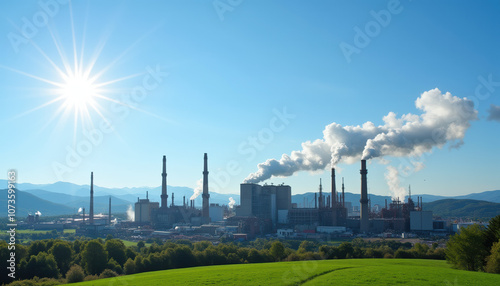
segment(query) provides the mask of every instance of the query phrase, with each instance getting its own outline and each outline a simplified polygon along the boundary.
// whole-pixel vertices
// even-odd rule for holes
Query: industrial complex
[[[85,210],[64,221],[64,226],[59,223],[51,224],[60,228],[77,227],[77,235],[98,236],[110,234],[117,236],[144,238],[149,237],[171,238],[180,235],[184,237],[202,236],[216,239],[221,236],[238,239],[248,239],[259,236],[266,236],[316,238],[327,238],[335,236],[374,235],[389,237],[405,234],[434,235],[445,235],[451,230],[446,221],[434,220],[432,212],[423,210],[421,199],[417,197],[416,204],[412,198],[410,189],[408,198],[406,202],[395,199],[383,206],[376,205],[373,209],[368,194],[368,172],[365,160],[361,160],[360,179],[360,203],[359,208],[345,201],[344,185],[343,178],[340,190],[337,190],[335,168],[331,168],[331,189],[326,191],[320,178],[318,191],[314,195],[314,205],[292,203],[292,186],[284,185],[245,183],[240,184],[240,204],[230,208],[226,205],[210,204],[208,177],[208,157],[205,152],[203,164],[202,204],[201,208],[196,207],[192,198],[188,200],[183,196],[182,204],[175,205],[174,200],[175,193],[171,193],[171,202],[167,190],[167,160],[165,155],[162,159],[162,185],[158,203],[149,199],[150,194],[146,191],[145,198],[138,197],[133,209],[133,219],[125,220],[113,219],[111,197],[109,201],[109,214],[94,214],[94,173],[90,177],[90,208],[86,216]],[[43,228],[42,224],[38,223],[38,217],[30,216],[27,221],[39,228]]]

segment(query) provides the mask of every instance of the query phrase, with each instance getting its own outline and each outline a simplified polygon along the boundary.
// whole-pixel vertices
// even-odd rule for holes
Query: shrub
[[[486,269],[485,267],[486,272],[493,273],[500,273],[500,239],[498,242],[494,243],[492,249],[491,247],[491,252],[490,256],[488,256],[487,260]]]
[[[66,274],[67,283],[73,283],[80,282],[84,281],[85,277],[84,271],[81,266],[77,265],[73,265],[68,271]]]
[[[99,279],[109,278],[118,276],[118,274],[114,271],[109,269],[105,269],[99,276]]]
[[[89,275],[85,277],[84,280],[85,281],[90,281],[99,279],[99,276],[95,275]]]

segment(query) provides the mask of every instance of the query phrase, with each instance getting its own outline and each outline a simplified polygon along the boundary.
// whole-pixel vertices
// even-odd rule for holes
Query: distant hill
[[[439,216],[443,218],[452,218],[456,217],[469,218],[476,218],[489,219],[496,216],[500,214],[500,203],[496,203],[484,201],[477,200],[463,199],[445,199],[423,204],[424,210],[429,210],[433,211],[433,216]]]
[[[53,216],[57,215],[70,214],[75,212],[73,208],[65,205],[59,204],[46,200],[42,199],[27,192],[16,190],[16,217],[24,219],[29,213],[34,215],[36,211],[40,211],[43,216]],[[6,217],[8,209],[7,206],[7,189],[2,189],[0,192],[0,203],[2,207],[0,211],[2,217]]]
[[[462,199],[482,201],[490,202],[495,203],[500,203],[500,190],[496,190],[494,191],[488,191],[480,193],[475,193],[463,196],[450,197],[434,195],[423,194],[413,194],[412,197],[416,203],[416,197],[419,196],[421,197],[425,207],[428,203],[437,201],[441,200],[458,199]],[[296,203],[302,208],[304,204],[304,197],[306,200],[305,202],[307,206],[314,207],[314,197],[315,193],[309,191],[308,193],[292,195],[292,203]],[[391,196],[384,196],[372,194],[368,194],[371,201],[372,207],[376,204],[383,206],[385,205],[385,199],[389,204],[391,201]],[[350,202],[354,206],[359,206],[360,195],[359,193],[355,193],[345,192],[345,201]],[[327,191],[325,195],[327,196],[331,193]]]
[[[498,203],[500,203],[500,190],[495,190],[493,191],[488,191],[480,193],[474,193],[462,196],[457,196],[453,198],[457,199],[470,199],[486,201]]]
[[[53,184],[35,184],[25,183],[17,184],[17,189],[21,192],[33,195],[30,200],[40,199],[40,206],[47,206],[43,201],[50,202],[55,211],[51,211],[46,215],[52,215],[52,213],[63,214],[73,214],[81,207],[85,208],[88,212],[89,204],[89,195],[90,185],[80,185],[64,182],[57,182]],[[160,202],[161,187],[127,188],[105,188],[94,185],[94,209],[95,213],[107,213],[109,204],[109,196],[112,196],[112,212],[125,212],[131,204],[133,208],[138,196],[142,199],[146,198],[146,192],[149,192],[149,199],[154,202]],[[192,188],[175,186],[167,186],[168,197],[168,204],[171,205],[172,191],[174,194],[174,203],[181,206],[185,195],[187,204],[194,192]],[[231,196],[239,205],[239,195],[227,194],[221,194],[214,192],[210,192],[210,203],[223,204],[227,205]],[[195,207],[201,207],[202,203],[202,198],[200,194],[195,200]],[[23,215],[27,215],[28,211],[33,213],[38,210],[44,214],[41,208],[33,210],[30,208],[23,211]],[[0,186],[7,185],[7,180],[0,180]],[[24,208],[24,202],[19,202]],[[60,205],[65,208],[56,207]],[[3,200],[6,201],[6,195]]]

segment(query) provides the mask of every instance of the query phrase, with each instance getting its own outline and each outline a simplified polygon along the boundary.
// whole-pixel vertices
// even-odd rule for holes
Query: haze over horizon
[[[380,195],[399,195],[411,185],[413,193],[452,196],[500,189],[498,170],[500,138],[500,39],[494,36],[499,23],[500,3],[486,0],[480,5],[469,5],[465,2],[391,1],[326,1],[313,4],[241,1],[225,10],[211,3],[152,1],[147,5],[132,1],[41,1],[51,4],[0,2],[0,47],[4,54],[0,62],[0,75],[3,94],[0,104],[4,108],[0,118],[5,136],[0,154],[1,179],[6,179],[9,168],[18,170],[18,183],[47,184],[62,181],[88,186],[92,170],[95,185],[110,188],[160,186],[162,155],[167,157],[167,185],[196,188],[203,171],[203,153],[208,153],[210,191],[239,195],[239,184],[245,181],[291,185],[293,194],[316,191],[321,177],[325,190],[330,188],[330,166],[336,166],[338,188],[343,176],[347,192],[358,193],[360,188],[359,159],[368,159],[368,193]]]

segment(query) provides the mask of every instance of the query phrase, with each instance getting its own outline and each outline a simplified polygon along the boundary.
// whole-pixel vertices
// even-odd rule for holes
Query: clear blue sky
[[[239,184],[251,173],[257,171],[257,164],[301,149],[301,143],[322,138],[325,126],[333,122],[346,126],[361,125],[368,121],[380,126],[388,112],[419,115],[423,112],[415,107],[415,101],[422,93],[437,88],[454,96],[473,100],[478,114],[463,138],[464,144],[458,149],[444,146],[424,155],[422,170],[399,178],[402,186],[412,185],[413,192],[446,195],[456,195],[500,189],[499,168],[500,122],[487,120],[490,104],[500,105],[500,40],[498,36],[500,4],[496,1],[483,1],[479,4],[466,1],[347,1],[77,1],[44,1],[49,6],[43,8],[35,1],[1,1],[0,6],[0,69],[2,142],[0,152],[0,178],[6,178],[7,169],[17,168],[20,182],[49,183],[61,180],[86,185],[93,170],[96,185],[111,187],[160,186],[162,155],[168,156],[168,185],[195,187],[202,175],[203,153],[207,152],[209,157],[210,185],[214,191],[239,194]],[[89,113],[74,124],[75,107],[63,106],[68,98],[26,113],[60,96],[62,88],[28,75],[56,82],[65,82],[50,62],[64,70],[62,58],[67,58],[69,66],[73,67],[74,42],[83,67],[88,67],[95,58],[91,76],[105,69],[95,83],[120,80],[102,87],[103,98],[93,97],[101,115],[84,102],[76,107],[89,109]],[[321,177],[329,190],[329,170],[313,172],[301,171],[289,178],[271,178],[268,182],[291,184],[293,193],[315,191]],[[388,196],[389,189],[384,177],[387,166],[372,159],[368,167],[369,192]],[[337,178],[345,177],[347,191],[359,192],[359,163],[338,163]],[[80,162],[67,162],[68,150],[89,145],[93,150],[85,149]],[[90,144],[81,130],[93,128],[103,135]],[[369,35],[369,41],[356,45],[357,27]],[[356,48],[357,52],[347,57],[341,48],[343,42]],[[100,126],[104,116],[112,126],[113,132],[105,134]],[[275,114],[284,110],[293,115],[283,124]],[[475,91],[489,77],[498,84]],[[405,158],[388,158],[390,165],[397,167]],[[259,131],[264,140],[258,139],[259,146],[251,147],[251,137],[258,137]],[[391,15],[375,25],[376,17],[371,11],[378,15]],[[55,172],[55,165],[68,167]],[[73,14],[73,30],[70,7]]]

